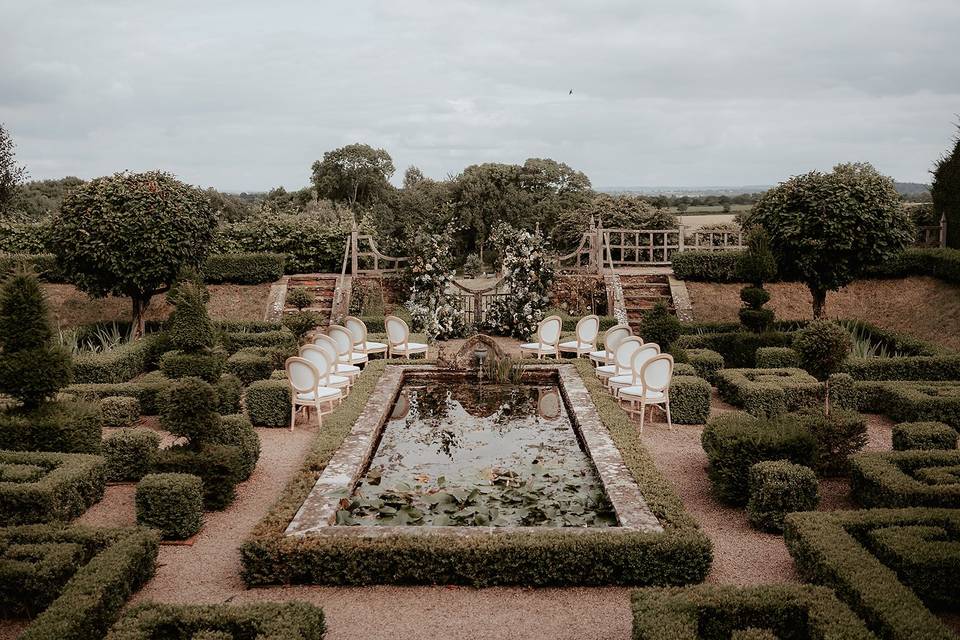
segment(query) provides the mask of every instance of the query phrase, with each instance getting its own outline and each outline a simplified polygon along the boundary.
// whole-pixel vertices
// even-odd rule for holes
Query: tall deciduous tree
[[[937,221],[945,214],[947,218],[947,245],[954,248],[960,248],[960,133],[954,138],[954,146],[951,152],[939,159],[932,173],[933,177],[931,192]]]
[[[168,290],[179,272],[186,267],[200,268],[208,253],[217,223],[217,216],[204,192],[178,181],[168,173],[154,171],[143,173],[122,173],[96,179],[79,187],[66,197],[54,221],[51,242],[59,267],[78,288],[94,296],[116,295],[131,297],[134,334],[139,337],[144,331],[144,312],[153,296]]]
[[[4,125],[0,123],[0,214],[5,214],[11,211],[16,198],[17,190],[27,175],[24,167],[17,164],[15,154],[15,146],[12,139]]]
[[[347,202],[351,208],[370,205],[391,188],[389,181],[395,170],[392,158],[386,150],[374,148],[365,144],[351,144],[325,153],[322,160],[314,162],[312,166],[312,181],[319,197],[341,202]]]
[[[872,165],[865,163],[838,164],[829,174],[815,171],[789,179],[764,194],[754,207],[746,222],[764,227],[769,234],[770,247],[777,259],[779,271],[783,276],[797,278],[808,286],[813,298],[813,316],[822,318],[827,293],[847,285],[859,276],[865,267],[878,264],[895,256],[909,244],[913,236],[914,227],[903,207],[893,180],[880,174]]]

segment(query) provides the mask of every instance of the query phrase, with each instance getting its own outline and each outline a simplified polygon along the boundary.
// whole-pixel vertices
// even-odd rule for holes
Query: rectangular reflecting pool
[[[606,526],[617,525],[615,513],[592,462],[581,445],[555,382],[513,385],[468,381],[413,380],[403,385],[382,432],[376,452],[355,491],[336,513],[337,525],[377,525]]]
[[[574,533],[581,531],[663,531],[601,422],[583,381],[571,365],[529,366],[520,384],[481,383],[471,374],[439,370],[429,366],[387,366],[357,421],[285,531],[290,536],[358,536],[365,538],[399,535],[487,535],[492,532],[535,531],[547,528]]]

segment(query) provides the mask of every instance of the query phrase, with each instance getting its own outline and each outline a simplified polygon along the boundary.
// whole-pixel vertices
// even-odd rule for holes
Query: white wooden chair
[[[619,342],[614,352],[613,363],[597,367],[594,369],[596,376],[606,384],[607,380],[613,376],[622,375],[629,372],[631,366],[634,353],[642,347],[643,341],[639,337],[629,336]]]
[[[588,355],[597,349],[596,345],[599,332],[600,318],[595,315],[589,315],[581,318],[576,325],[575,340],[563,342],[558,345],[558,348],[561,353],[574,353],[578,358],[584,355]]]
[[[646,361],[640,370],[640,384],[620,389],[619,396],[620,400],[630,402],[631,406],[629,413],[633,416],[636,412],[636,404],[640,402],[640,432],[642,436],[646,405],[665,405],[668,428],[672,430],[672,422],[670,408],[669,388],[671,383],[674,364],[671,354],[660,354]]]
[[[620,389],[640,384],[640,372],[644,364],[652,358],[660,354],[661,351],[659,345],[655,343],[645,343],[631,356],[630,367],[628,372],[610,377],[607,381],[607,386],[616,398]]]
[[[412,355],[419,354],[423,354],[426,358],[429,348],[427,344],[412,342],[409,341],[410,330],[406,322],[401,318],[394,316],[387,316],[385,319],[385,326],[387,334],[387,358],[397,355],[410,359]]]
[[[298,407],[302,407],[307,413],[312,406],[316,411],[318,427],[322,427],[322,413],[330,413],[343,396],[341,390],[321,385],[321,381],[329,371],[328,367],[324,373],[313,362],[299,357],[289,357],[285,363],[288,383],[291,388],[291,417],[290,430],[294,429]]]
[[[353,351],[368,355],[375,354],[386,353],[388,346],[384,343],[367,340],[367,328],[364,322],[359,318],[352,316],[346,316],[344,319],[344,325],[350,332],[353,337]]]
[[[337,363],[335,369],[331,370],[333,374],[347,377],[351,382],[351,386],[356,377],[360,376],[361,370],[359,366],[339,362],[339,354],[338,345],[336,341],[328,335],[319,334],[313,337],[313,345],[327,352],[333,362]]]
[[[328,334],[335,342],[337,346],[338,356],[338,362],[357,366],[368,362],[368,357],[366,354],[357,352],[353,349],[354,343],[352,333],[345,327],[338,325],[330,325],[328,329]]]
[[[632,335],[632,328],[627,324],[618,324],[608,329],[604,335],[604,349],[590,352],[589,357],[596,365],[600,366],[612,364],[615,350],[619,343],[624,339]]]
[[[519,348],[522,356],[528,354],[534,355],[539,359],[552,354],[555,358],[559,358],[559,340],[562,328],[562,319],[556,315],[546,317],[538,323],[536,338],[536,342],[525,343],[521,344]]]
[[[333,373],[333,369],[336,361],[326,350],[313,344],[307,344],[299,348],[299,356],[313,363],[322,371],[321,363],[325,367],[328,373],[325,378],[321,378],[320,385],[344,390],[344,394],[348,393],[351,382],[350,378]]]

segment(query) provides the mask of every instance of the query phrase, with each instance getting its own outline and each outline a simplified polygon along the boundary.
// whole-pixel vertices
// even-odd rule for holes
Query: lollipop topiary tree
[[[740,290],[740,297],[745,305],[739,312],[740,323],[748,330],[758,333],[766,331],[773,322],[774,311],[762,307],[770,300],[770,294],[763,288],[763,284],[776,276],[776,261],[769,247],[769,236],[763,228],[755,227],[748,234],[748,249],[740,260],[739,268],[742,278],[751,285]]]

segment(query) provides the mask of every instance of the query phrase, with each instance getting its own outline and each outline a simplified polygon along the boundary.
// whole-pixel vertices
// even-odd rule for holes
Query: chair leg
[[[318,400],[315,404],[316,415],[317,419],[318,428],[322,428],[322,417],[321,404]]]
[[[641,401],[640,420],[640,433],[642,436],[644,423],[646,402],[645,400]]]
[[[295,422],[296,418],[296,406],[293,402],[291,405],[291,413],[290,430],[293,431],[294,429]]]
[[[668,399],[665,404],[666,408],[666,413],[668,425],[668,429],[672,430],[672,424],[670,408],[670,403]]]

